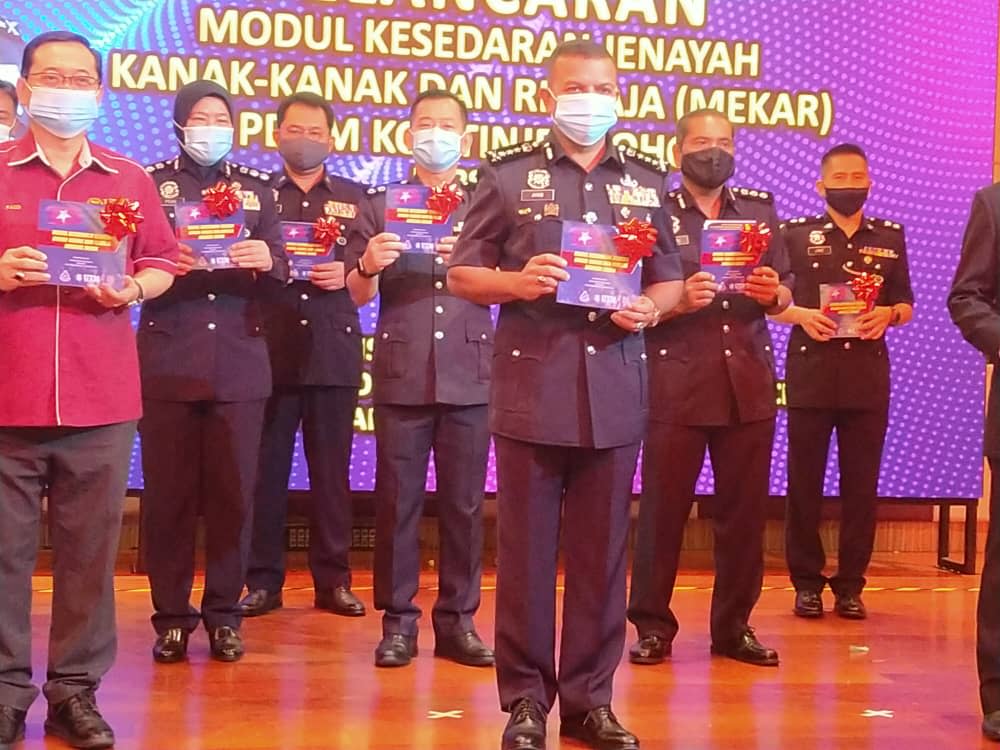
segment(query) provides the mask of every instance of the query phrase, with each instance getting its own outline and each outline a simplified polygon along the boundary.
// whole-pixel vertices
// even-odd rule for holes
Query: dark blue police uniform
[[[440,545],[438,595],[431,618],[438,641],[473,631],[473,616],[479,607],[482,545],[482,505],[489,444],[486,411],[493,347],[493,327],[489,309],[452,296],[447,287],[445,260],[435,254],[406,253],[380,273],[380,303],[372,365],[376,444],[376,540],[374,574],[374,604],[383,612],[383,635],[415,636],[421,611],[414,602],[420,582],[419,525],[423,509],[430,450],[434,451]],[[370,189],[348,247],[348,267],[355,266],[370,238],[384,231],[385,186]],[[471,188],[465,184],[462,205],[451,215],[456,232],[461,230]],[[414,176],[403,183],[420,184]]]
[[[140,423],[144,480],[141,516],[142,538],[154,604],[153,624],[158,634],[175,627],[192,632],[202,619],[209,631],[225,626],[238,628],[241,620],[238,602],[245,578],[251,528],[251,512],[265,402],[272,390],[271,373],[259,302],[264,275],[249,270],[229,269],[212,271],[193,271],[178,279],[167,293],[144,304],[137,336],[145,414]],[[269,174],[227,161],[205,168],[183,155],[147,168],[158,187],[168,217],[173,224],[176,202],[201,200],[203,190],[222,180],[238,187],[242,194],[246,237],[266,242],[275,261],[268,276],[283,282],[288,274]],[[195,534],[198,512],[205,514],[206,580],[200,612],[189,604],[195,560]]]
[[[836,428],[839,453],[841,513],[837,574],[828,581],[837,597],[861,595],[865,582],[864,573],[870,560],[876,527],[876,504],[878,477],[889,412],[890,366],[886,341],[849,338],[817,342],[798,325],[792,330],[787,351],[786,382],[788,413],[788,498],[786,518],[786,557],[795,590],[821,592],[827,582],[822,572],[826,561],[819,530],[827,456],[832,432]],[[875,305],[913,304],[904,233],[899,223],[864,217],[857,232],[849,238],[826,214],[790,220],[782,228],[796,280],[796,305],[821,309],[820,284],[847,284],[856,273],[868,272],[885,278]]]
[[[745,632],[762,584],[764,515],[777,404],[773,349],[763,306],[746,295],[717,295],[711,304],[695,312],[674,317],[646,332],[651,397],[650,424],[643,451],[643,485],[628,613],[641,638],[655,634],[670,644],[680,626],[670,607],[684,531],[707,448],[712,461],[716,502],[712,503],[716,574],[711,607],[711,634],[713,646],[729,649]],[[791,285],[787,255],[770,194],[764,191],[724,187],[719,219],[749,219],[768,225],[774,236],[760,264],[773,267],[786,287]],[[667,194],[671,229],[681,253],[685,278],[700,271],[701,239],[705,217],[685,187]]]
[[[646,358],[643,338],[612,324],[608,312],[560,304],[550,295],[532,302],[518,301],[501,304],[489,410],[498,463],[498,576],[496,630],[497,674],[501,707],[508,712],[520,699],[532,699],[548,712],[558,695],[562,717],[574,716],[611,703],[612,681],[623,647],[626,544],[633,474],[646,419]],[[536,254],[559,251],[564,219],[610,225],[631,217],[652,221],[659,231],[657,250],[643,265],[643,285],[681,279],[678,257],[660,205],[666,171],[663,163],[609,142],[599,162],[587,173],[553,139],[496,153],[480,172],[479,184],[451,264],[519,271]],[[555,661],[555,590],[560,532],[564,546],[566,582],[558,672]]]
[[[358,313],[346,288],[326,292],[307,280],[268,280],[262,286],[262,304],[274,389],[266,407],[254,512],[254,528],[246,588],[277,594],[285,582],[285,527],[288,505],[288,485],[297,430],[301,424],[311,487],[309,565],[319,599],[339,587],[351,587],[349,556],[352,526],[349,474],[354,419],[362,368],[362,338]],[[279,220],[311,223],[326,215],[339,221],[343,234],[334,247],[332,259],[343,262],[348,233],[358,216],[365,190],[343,177],[326,174],[306,194],[284,173],[273,181]]]

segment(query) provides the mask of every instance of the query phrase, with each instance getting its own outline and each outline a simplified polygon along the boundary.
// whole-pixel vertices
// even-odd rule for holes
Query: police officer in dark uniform
[[[489,441],[486,408],[492,355],[493,329],[489,308],[452,297],[446,282],[446,262],[455,240],[446,237],[433,254],[404,252],[400,236],[384,232],[385,186],[371,190],[349,245],[349,286],[357,304],[365,304],[380,290],[380,306],[373,361],[376,449],[376,530],[374,594],[376,608],[383,611],[383,636],[375,651],[376,666],[403,667],[417,654],[417,622],[421,612],[414,602],[420,581],[419,531],[430,451],[434,449],[440,538],[439,593],[432,615],[436,655],[470,666],[491,666],[494,656],[477,635],[472,618],[479,607],[482,542],[482,506]],[[462,204],[450,215],[457,234],[467,209],[470,187],[457,181],[457,163],[470,144],[465,103],[445,90],[429,90],[419,95],[412,104],[407,139],[413,151],[415,166],[409,183],[431,187],[452,186],[462,197]]]
[[[765,313],[782,311],[791,301],[788,261],[771,195],[765,191],[726,187],[734,168],[733,126],[722,114],[711,110],[697,110],[679,120],[675,155],[683,173],[681,189],[669,193],[667,203],[674,236],[681,252],[686,280],[683,301],[659,327],[647,333],[651,386],[650,424],[644,447],[643,482],[628,615],[640,638],[629,651],[633,664],[661,663],[669,654],[679,625],[669,606],[677,573],[683,534],[707,448],[712,461],[717,502],[712,503],[716,575],[711,608],[712,652],[757,665],[777,665],[778,655],[758,642],[748,621],[762,586],[764,522],[776,409],[774,359]],[[701,245],[704,222],[709,219],[745,219],[767,227],[774,235],[759,265],[752,271],[744,294],[719,294],[713,275],[701,269]]]
[[[169,293],[143,306],[138,337],[144,411],[140,426],[145,487],[141,507],[142,538],[155,612],[152,621],[158,636],[152,655],[161,664],[185,659],[189,634],[203,621],[209,634],[212,656],[221,661],[237,661],[243,654],[239,600],[245,578],[251,531],[251,513],[265,403],[271,392],[271,375],[259,306],[260,288],[267,275],[284,282],[288,275],[269,175],[224,160],[232,147],[234,114],[227,92],[213,82],[201,81],[184,86],[177,94],[174,110],[175,130],[182,149],[178,158],[149,167],[172,223],[177,202],[203,200],[204,192],[222,182],[238,189],[245,215],[244,236],[228,252],[236,268],[210,271],[198,269],[191,248],[181,243],[180,273]],[[199,510],[205,515],[206,577],[200,612],[189,603],[195,559],[195,532]]]
[[[863,216],[863,207],[871,186],[867,158],[860,146],[842,143],[824,154],[817,188],[828,204],[825,215],[790,220],[783,229],[796,283],[796,303],[775,319],[794,324],[787,353],[786,378],[788,413],[788,496],[786,518],[786,558],[796,592],[794,614],[810,619],[823,615],[822,591],[828,581],[835,596],[835,613],[847,619],[865,619],[866,611],[861,597],[875,536],[877,489],[881,456],[889,417],[890,367],[884,333],[889,326],[900,326],[911,320],[913,298],[903,233],[899,224]],[[828,579],[822,574],[826,559],[819,531],[828,448],[834,428],[839,446],[841,515],[837,574]],[[859,315],[851,331],[837,325],[829,312],[851,296],[850,284],[867,282],[869,274],[878,291],[871,310]]]
[[[948,300],[951,318],[966,340],[982,353],[993,367],[991,388],[985,423],[984,453],[989,461],[991,478],[989,527],[985,547],[977,614],[977,658],[981,704],[984,715],[981,732],[990,740],[1000,743],[1000,182],[976,192],[964,237],[960,259]]]
[[[287,98],[277,111],[277,140],[285,171],[273,182],[281,221],[312,223],[324,215],[336,221],[342,233],[333,246],[333,260],[314,266],[308,276],[283,283],[272,280],[264,286],[263,307],[274,389],[266,410],[254,511],[254,527],[247,581],[248,595],[240,602],[245,616],[261,615],[281,606],[285,571],[285,526],[288,504],[288,485],[296,434],[301,423],[311,489],[309,561],[315,588],[315,607],[346,616],[362,616],[366,607],[351,591],[349,556],[352,526],[349,473],[355,411],[361,377],[362,348],[358,313],[345,286],[344,254],[349,228],[357,218],[364,191],[358,184],[326,172],[323,164],[332,148],[333,109],[319,96],[303,92]]]
[[[497,153],[484,168],[448,276],[454,293],[478,303],[501,303],[489,414],[498,461],[498,579],[496,625],[497,673],[501,708],[511,714],[501,742],[504,750],[544,748],[546,715],[559,696],[562,734],[603,750],[636,749],[639,741],[619,723],[611,709],[612,679],[624,645],[625,564],[632,482],[646,415],[646,356],[641,331],[677,302],[682,288],[679,259],[660,204],[666,173],[662,162],[612,144],[607,134],[616,121],[618,78],[613,60],[601,46],[587,39],[565,42],[552,54],[544,100],[555,126],[548,139]],[[553,294],[568,275],[560,251],[563,220],[609,225],[632,218],[658,228],[657,243],[643,263],[644,292],[630,307],[612,313],[556,303]],[[559,668],[555,664],[555,591],[560,532],[564,546],[565,586]]]

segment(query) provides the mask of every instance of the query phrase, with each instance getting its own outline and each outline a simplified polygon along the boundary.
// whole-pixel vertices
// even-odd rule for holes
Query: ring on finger
[[[545,285],[547,277],[543,275],[539,275],[536,277],[538,282]]]
[[[18,281],[24,281],[26,278],[25,272],[18,271],[14,273],[14,279]]]

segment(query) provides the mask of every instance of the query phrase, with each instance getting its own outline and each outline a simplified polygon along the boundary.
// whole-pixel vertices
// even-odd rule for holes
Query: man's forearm
[[[154,299],[162,295],[172,286],[174,279],[174,275],[164,270],[152,268],[146,268],[134,274],[133,279],[141,286],[144,300]]]
[[[515,272],[506,272],[488,268],[468,266],[457,266],[449,269],[447,278],[449,290],[454,295],[480,305],[501,304],[519,299],[514,290],[514,281],[519,274]]]

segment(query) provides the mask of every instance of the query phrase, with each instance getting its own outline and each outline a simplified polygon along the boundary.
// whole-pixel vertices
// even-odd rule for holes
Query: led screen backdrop
[[[299,89],[324,94],[336,108],[338,153],[330,169],[372,185],[402,177],[407,163],[402,137],[408,100],[421,88],[446,85],[469,100],[476,129],[475,154],[464,166],[473,169],[486,150],[540,137],[548,123],[536,100],[545,58],[562,36],[586,34],[605,42],[618,62],[623,81],[621,136],[628,144],[667,158],[676,117],[702,105],[724,109],[739,126],[737,183],[775,192],[780,215],[790,217],[822,210],[813,188],[820,154],[836,141],[857,141],[869,151],[875,183],[869,212],[905,225],[918,304],[915,323],[890,334],[894,365],[892,418],[880,488],[881,495],[901,497],[979,497],[983,361],[961,341],[948,320],[944,304],[973,190],[990,182],[996,64],[997,5],[995,0],[876,0],[860,3],[789,0],[373,0],[202,2],[183,0],[4,0],[0,2],[0,77],[15,78],[23,40],[47,29],[65,28],[87,35],[106,56],[104,114],[91,136],[145,164],[171,157],[177,150],[171,127],[172,92],[191,78],[210,77],[230,89],[241,108],[236,159],[259,168],[276,167],[271,136],[276,101]],[[358,414],[351,484],[362,491],[373,486],[374,453],[370,403],[364,400]],[[781,495],[786,485],[785,430],[779,421],[771,489]],[[299,453],[290,486],[308,488],[305,464]],[[376,307],[361,311],[365,331],[373,331]],[[788,336],[776,328],[776,347],[783,352]],[[710,471],[699,482],[699,492],[711,492]],[[136,459],[131,483],[142,486]],[[831,471],[827,491],[838,489]]]

